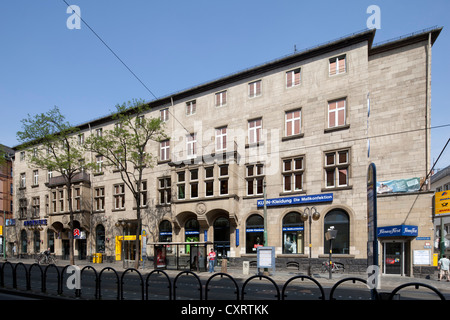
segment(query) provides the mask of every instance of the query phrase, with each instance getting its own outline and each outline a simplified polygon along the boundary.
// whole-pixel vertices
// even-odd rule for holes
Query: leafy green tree
[[[103,156],[103,161],[102,166],[119,172],[122,180],[133,195],[136,205],[136,241],[135,268],[138,268],[139,262],[139,252],[140,242],[139,237],[142,231],[142,224],[141,213],[142,207],[147,204],[142,202],[142,187],[144,170],[153,167],[155,157],[149,151],[149,143],[152,141],[161,141],[167,139],[164,129],[164,124],[159,118],[149,118],[145,116],[150,107],[143,100],[134,100],[116,106],[116,112],[111,116],[115,122],[114,128],[110,130],[103,130],[101,135],[91,135],[86,139],[85,146],[86,150],[90,151],[99,155]],[[98,164],[90,162],[89,166],[95,169]]]
[[[60,112],[59,108],[55,106],[50,111],[32,116],[28,114],[28,118],[22,120],[22,131],[17,131],[17,137],[20,143],[19,149],[26,150],[27,158],[29,166],[59,173],[63,178],[67,188],[70,223],[69,241],[70,245],[70,264],[74,264],[73,232],[74,230],[74,216],[72,202],[72,188],[74,177],[83,170],[84,156],[84,151],[82,147],[79,143],[77,133],[78,129],[71,125]]]

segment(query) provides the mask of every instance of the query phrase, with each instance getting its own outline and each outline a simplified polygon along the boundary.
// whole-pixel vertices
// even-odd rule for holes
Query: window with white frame
[[[97,130],[96,128],[96,136],[98,137],[102,137],[102,128],[98,128]]]
[[[350,163],[349,152],[349,149],[341,150],[325,153],[325,184],[326,188],[344,187],[349,185],[349,171]]]
[[[196,100],[191,100],[193,101],[186,102],[186,115],[192,115],[196,113]]]
[[[125,201],[125,188],[124,184],[116,184],[118,185],[114,185],[114,209],[124,209]]]
[[[227,127],[225,126],[226,127],[216,128],[216,134],[215,138],[216,146],[216,151],[226,151],[227,147]]]
[[[333,128],[346,125],[346,99],[344,98],[345,99],[340,99],[328,102],[328,128]]]
[[[283,179],[283,192],[294,192],[303,190],[303,184],[304,164],[303,166],[304,156],[298,156],[293,158],[285,159],[283,161],[282,173]]]
[[[346,57],[345,55],[341,55],[343,56],[334,57],[329,60],[329,73],[330,77],[332,75],[341,74],[346,72]]]
[[[248,196],[255,195],[262,195],[263,193],[264,177],[264,165],[262,164],[251,164],[246,166],[246,176],[247,190],[247,194]]]
[[[296,109],[298,110],[294,110],[285,112],[285,134],[287,137],[290,136],[299,135],[301,132],[301,109]]]
[[[261,85],[262,81],[260,80],[256,81],[255,81],[248,84],[248,93],[250,98],[256,97],[261,95]]]
[[[94,210],[97,211],[104,211],[105,207],[105,188],[103,187],[98,187],[94,189]]]
[[[187,156],[188,158],[192,158],[196,156],[197,152],[197,140],[196,133],[193,133],[186,136],[186,146]]]
[[[169,119],[169,109],[167,108],[165,108],[160,110],[160,120],[163,122],[167,122]]]
[[[33,170],[33,186],[38,186],[39,184],[39,171],[37,170]]]
[[[166,205],[171,203],[171,178],[169,177],[163,177],[158,180],[159,204],[162,205]]]
[[[20,188],[25,188],[26,186],[26,175],[25,173],[21,173],[20,176],[20,185],[19,183]]]
[[[160,160],[162,161],[166,161],[170,159],[170,140],[160,141]]]
[[[103,156],[101,155],[97,155],[96,158],[96,172],[99,173],[103,172]]]
[[[292,70],[286,72],[286,87],[289,88],[296,86],[300,84],[301,76],[301,69],[299,68]]]
[[[251,144],[257,143],[261,141],[262,121],[262,119],[256,119],[248,121],[248,143]]]
[[[218,107],[226,105],[227,101],[227,91],[225,90],[220,92],[219,92],[215,94],[215,106]]]

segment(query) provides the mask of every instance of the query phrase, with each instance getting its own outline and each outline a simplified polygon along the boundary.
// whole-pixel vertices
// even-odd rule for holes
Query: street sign
[[[441,216],[450,214],[450,191],[446,190],[448,191],[436,192],[435,195],[435,215],[437,216]]]

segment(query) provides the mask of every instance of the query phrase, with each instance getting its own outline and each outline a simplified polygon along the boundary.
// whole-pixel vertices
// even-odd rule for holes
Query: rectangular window
[[[57,193],[56,191],[52,191],[52,212],[55,213],[57,212]]]
[[[102,128],[98,128],[97,130],[96,128],[96,136],[98,137],[102,137]]]
[[[288,111],[285,114],[285,133],[288,138],[288,136],[299,135],[301,132],[301,110],[299,109],[300,110]]]
[[[208,197],[213,196],[214,194],[214,167],[206,167],[205,170],[205,196]]]
[[[74,200],[74,210],[77,211],[81,211],[81,188],[77,187],[78,188],[74,188],[74,196],[73,194]]]
[[[39,185],[39,174],[38,170],[34,170],[33,173],[33,186],[35,186]]]
[[[94,210],[97,211],[104,211],[105,207],[105,191],[104,187],[99,187],[94,189]]]
[[[160,110],[160,120],[163,122],[167,122],[169,119],[169,109],[167,108],[163,108],[165,109]]]
[[[255,81],[248,84],[249,96],[251,98],[256,97],[261,95],[261,80],[257,80],[259,81]]]
[[[289,88],[296,86],[300,84],[301,76],[301,69],[300,68],[286,72],[286,87]]]
[[[114,186],[114,209],[124,209],[125,201],[125,188],[124,184],[119,184]]]
[[[64,201],[65,203],[64,194],[64,190],[59,190],[59,199],[58,197],[59,203],[59,212],[64,212]]]
[[[171,178],[169,177],[162,177],[164,178],[160,178],[158,182],[159,202],[160,205],[166,205],[171,203]]]
[[[303,191],[303,175],[304,171],[303,158],[304,157],[300,156],[288,159],[284,159],[283,162],[282,174],[283,176],[283,191],[288,192]]]
[[[167,140],[160,142],[160,160],[163,161],[170,160],[170,140]]]
[[[248,121],[248,143],[251,144],[257,143],[261,141],[262,121],[262,119],[254,119],[256,120],[252,120]]]
[[[196,100],[193,100],[186,103],[186,115],[192,115],[196,113]]]
[[[96,157],[96,171],[97,173],[101,173],[103,169],[102,166],[103,168],[103,156],[99,155],[97,156]]]
[[[216,146],[216,151],[226,151],[227,147],[227,127],[216,128],[216,134],[215,138]]]
[[[192,158],[196,156],[197,150],[197,146],[196,133],[194,133],[186,136],[186,146],[187,154],[188,158]]]
[[[264,175],[264,166],[261,164],[257,164],[255,165],[247,165],[246,168],[246,175],[247,191],[247,195],[251,196],[252,195],[262,195],[263,193]]]
[[[325,184],[327,188],[344,187],[349,185],[349,168],[350,164],[349,157],[349,150],[341,150],[337,151],[329,152],[325,154]]]
[[[227,91],[225,90],[226,91],[222,91],[215,94],[215,106],[218,107],[226,105],[227,101]]]
[[[140,207],[146,207],[147,205],[148,198],[147,187],[147,181],[141,181],[140,196]]]
[[[177,186],[177,197],[180,201],[181,200],[185,199],[185,172],[183,171],[177,173],[177,179],[178,177]]]
[[[229,191],[228,187],[230,186],[228,185],[229,179],[229,174],[228,165],[223,165],[219,166],[219,189],[220,195],[227,195]]]
[[[329,61],[329,73],[330,77],[332,75],[341,74],[346,72],[346,56],[344,55],[341,56],[332,58]]]
[[[27,199],[20,199],[19,202],[19,214],[21,219],[26,219],[27,217]]]
[[[32,200],[32,218],[38,218],[40,214],[40,198],[38,197],[33,197]]]
[[[21,173],[20,176],[20,188],[25,188],[26,186],[26,175],[25,173]]]
[[[332,128],[340,126],[344,126],[346,123],[346,99],[340,99],[338,100],[332,101],[328,103],[328,128]]]

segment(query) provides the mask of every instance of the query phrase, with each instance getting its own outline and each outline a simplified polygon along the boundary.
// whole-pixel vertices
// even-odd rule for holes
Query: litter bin
[[[93,255],[93,263],[102,263],[102,253],[96,253],[94,254]]]

